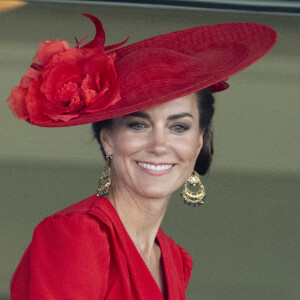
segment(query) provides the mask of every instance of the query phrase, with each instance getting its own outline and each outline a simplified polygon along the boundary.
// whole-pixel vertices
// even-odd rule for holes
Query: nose
[[[162,155],[167,153],[168,151],[168,140],[167,135],[163,128],[161,127],[155,127],[151,132],[151,133],[148,140],[148,152],[155,155]]]

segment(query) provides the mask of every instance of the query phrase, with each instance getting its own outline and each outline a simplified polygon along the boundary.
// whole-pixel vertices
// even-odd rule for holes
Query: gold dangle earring
[[[103,198],[107,197],[109,193],[109,189],[111,184],[111,167],[112,155],[106,155],[106,163],[104,169],[101,174],[99,180],[98,187],[96,191],[97,196]]]
[[[203,184],[201,183],[199,174],[195,171],[193,171],[191,175],[184,184],[183,189],[181,193],[181,195],[184,201],[187,205],[194,206],[199,206],[204,203],[203,201],[206,196],[205,195],[205,190]]]

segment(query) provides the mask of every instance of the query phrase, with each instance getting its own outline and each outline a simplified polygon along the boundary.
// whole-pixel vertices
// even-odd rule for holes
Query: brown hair
[[[214,104],[215,100],[211,92],[210,88],[207,88],[196,92],[197,98],[198,107],[200,116],[200,122],[199,126],[202,131],[203,129],[203,145],[201,150],[196,160],[194,169],[201,175],[205,175],[209,169],[212,160],[213,150],[213,134],[211,130],[212,119],[214,114]],[[100,138],[100,131],[104,128],[110,127],[112,124],[112,119],[96,122],[92,124],[92,129],[94,137],[98,142],[103,155],[106,155],[102,144]]]
[[[203,145],[201,150],[196,160],[194,169],[201,175],[205,175],[209,169],[214,151],[213,148],[213,134],[211,129],[212,121],[214,113],[214,107],[215,99],[209,87],[205,89],[197,92],[196,94],[198,98],[198,107],[200,116],[199,120],[201,121],[199,125],[201,130],[203,130]]]

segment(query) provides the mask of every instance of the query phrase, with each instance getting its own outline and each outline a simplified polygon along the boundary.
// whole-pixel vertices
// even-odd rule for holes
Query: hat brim
[[[115,50],[116,56],[115,62],[121,93],[121,100],[102,111],[77,117],[66,122],[60,121],[49,123],[33,124],[46,127],[59,127],[72,126],[96,122],[117,117],[153,107],[182,97],[196,92],[210,86],[214,92],[223,90],[228,87],[225,81],[230,77],[250,66],[269,52],[276,42],[277,34],[273,29],[263,24],[251,23],[229,23],[205,26],[169,33],[144,40]]]

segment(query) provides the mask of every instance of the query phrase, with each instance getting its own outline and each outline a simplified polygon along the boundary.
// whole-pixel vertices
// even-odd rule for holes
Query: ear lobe
[[[106,154],[107,155],[112,155],[113,153],[112,149],[113,149],[112,145],[111,134],[110,130],[107,128],[103,128],[100,132],[100,139],[103,147]]]

